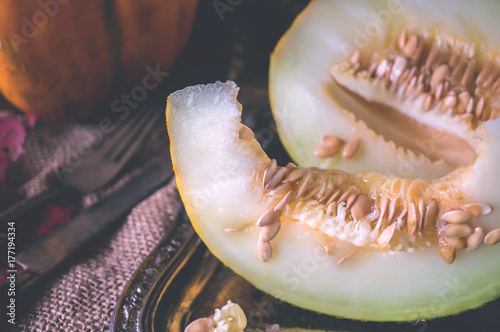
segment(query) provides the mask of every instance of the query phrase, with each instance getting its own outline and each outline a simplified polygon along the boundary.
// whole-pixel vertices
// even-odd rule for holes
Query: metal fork
[[[162,113],[157,112],[159,105],[152,105],[124,119],[122,123],[113,131],[103,138],[102,142],[87,156],[83,157],[78,165],[62,174],[56,173],[59,180],[55,188],[44,191],[11,207],[0,214],[0,226],[12,220],[19,216],[26,211],[45,202],[70,191],[75,191],[82,195],[96,190],[105,186],[112,181],[129,160],[140,147],[150,131]]]

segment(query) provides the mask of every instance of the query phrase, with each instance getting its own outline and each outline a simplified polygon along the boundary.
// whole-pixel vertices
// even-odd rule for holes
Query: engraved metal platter
[[[173,258],[172,263],[159,274],[157,279],[151,282],[151,287],[147,294],[135,309],[137,313],[132,320],[124,325],[125,320],[120,320],[120,316],[115,316],[113,331],[163,331],[182,332],[189,323],[198,318],[214,315],[214,309],[223,306],[229,300],[238,303],[246,313],[249,330],[265,331],[270,325],[279,324],[281,331],[294,328],[322,331],[356,331],[360,332],[377,331],[397,332],[404,331],[500,331],[500,324],[498,317],[500,310],[500,301],[493,302],[479,309],[470,311],[453,317],[432,320],[403,323],[388,323],[362,322],[328,316],[305,310],[284,302],[260,291],[219,262],[206,248],[196,235],[190,235],[177,255]],[[450,299],[454,295],[446,294]],[[147,279],[142,281],[148,283]]]

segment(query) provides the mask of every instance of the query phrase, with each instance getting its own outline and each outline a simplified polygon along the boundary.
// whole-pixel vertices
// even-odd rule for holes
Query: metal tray
[[[381,323],[356,321],[328,316],[305,310],[284,302],[260,291],[219,262],[207,249],[188,224],[187,218],[184,213],[180,216],[178,225],[174,230],[145,261],[135,274],[117,305],[113,317],[111,331],[163,331],[182,332],[187,324],[198,318],[213,315],[215,308],[220,308],[229,300],[239,304],[247,315],[248,328],[264,329],[271,324],[280,324],[280,329],[293,328],[326,331],[385,331],[389,332],[412,331],[500,331],[500,323],[498,316],[500,309],[500,301],[498,300],[482,307],[453,317],[424,321],[404,323]]]

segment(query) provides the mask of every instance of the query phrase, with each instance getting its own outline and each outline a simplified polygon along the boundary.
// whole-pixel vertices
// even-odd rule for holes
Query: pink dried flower
[[[2,188],[4,183],[5,171],[11,163],[16,161],[23,151],[22,147],[26,136],[26,131],[27,127],[33,127],[37,119],[36,116],[31,115],[27,116],[24,116],[7,111],[0,111],[0,188]]]

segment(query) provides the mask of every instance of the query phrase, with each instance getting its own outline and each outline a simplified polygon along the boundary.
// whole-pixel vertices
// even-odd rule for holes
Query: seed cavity
[[[439,180],[405,179],[389,177],[374,173],[351,174],[338,170],[328,170],[316,168],[302,168],[290,163],[285,167],[278,167],[276,160],[272,160],[257,173],[261,174],[262,180],[257,176],[270,205],[254,224],[260,228],[256,254],[260,260],[266,262],[270,260],[273,254],[271,243],[288,223],[298,222],[325,234],[330,244],[326,246],[330,255],[336,256],[337,264],[364,250],[383,250],[390,254],[400,251],[410,253],[435,245],[441,257],[449,264],[453,263],[458,249],[476,250],[483,243],[490,245],[500,242],[500,228],[492,230],[486,236],[483,228],[475,226],[475,218],[492,212],[492,206],[486,203],[455,201],[447,194],[442,194],[442,187],[450,185]],[[241,231],[250,225],[244,225],[241,227],[226,229],[228,233]]]
[[[330,73],[336,81],[354,92],[359,92],[359,88],[350,85],[355,84],[352,76],[364,81],[360,86],[366,86],[370,81],[374,86],[381,85],[401,98],[403,102],[411,100],[421,103],[422,111],[441,113],[451,117],[455,117],[460,121],[475,128],[482,122],[497,118],[500,111],[500,107],[497,100],[497,95],[500,91],[500,67],[493,58],[480,63],[475,59],[474,51],[468,47],[459,45],[451,37],[449,42],[444,38],[425,36],[418,33],[413,33],[404,29],[395,43],[395,48],[390,54],[383,56],[379,54],[363,54],[360,50],[356,50],[346,61],[335,65],[331,68]],[[414,114],[416,120],[419,114]]]

